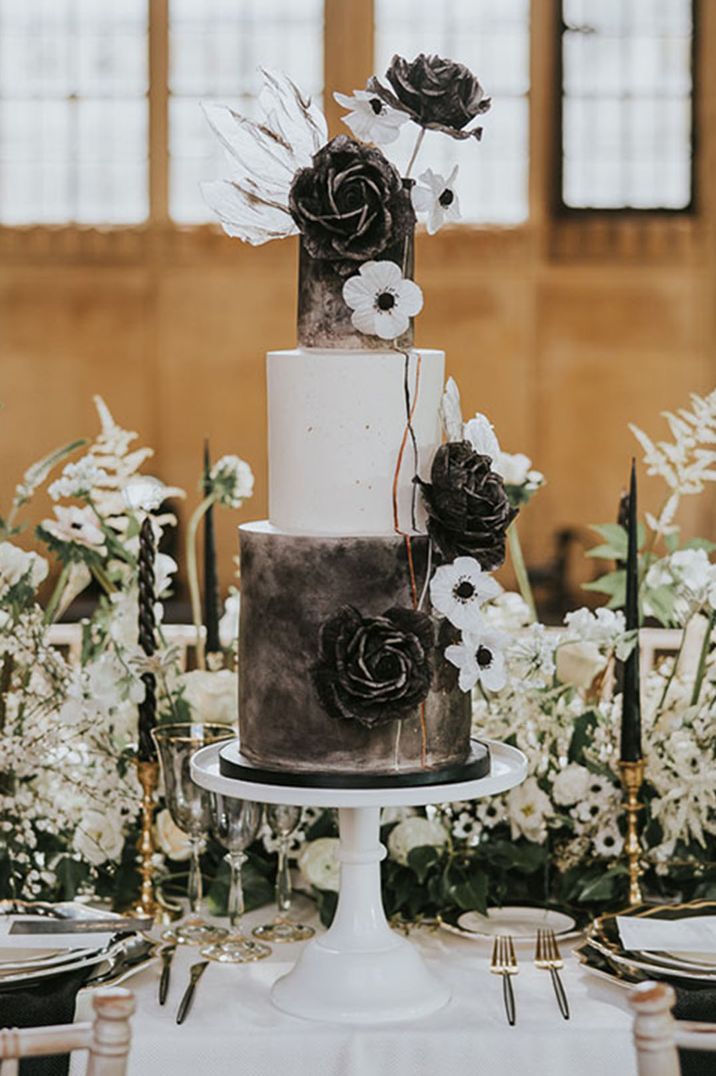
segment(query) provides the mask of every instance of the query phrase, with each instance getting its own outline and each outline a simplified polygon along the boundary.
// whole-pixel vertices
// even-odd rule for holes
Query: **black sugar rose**
[[[330,141],[314,155],[312,167],[299,170],[294,178],[289,196],[290,213],[301,232],[308,252],[315,258],[331,260],[340,273],[354,272],[357,263],[373,259],[387,248],[404,239],[414,227],[415,217],[410,198],[396,169],[379,150],[342,135]]]
[[[323,624],[320,635],[320,657],[312,671],[313,681],[323,706],[331,717],[357,721],[369,729],[410,716],[429,693],[431,679],[430,654],[435,641],[432,621],[425,613],[403,608],[391,608],[381,616],[367,618],[352,606],[344,606],[338,613]]]
[[[449,562],[459,556],[473,556],[485,571],[494,570],[505,561],[505,532],[518,512],[509,503],[502,478],[491,470],[491,458],[476,452],[468,441],[447,442],[437,449],[433,460],[430,483],[420,483],[428,514],[428,531],[443,558]]]
[[[392,92],[375,78],[368,80],[367,89],[377,95],[386,103],[407,114],[420,126],[447,134],[456,139],[481,138],[482,127],[468,125],[490,108],[491,100],[486,96],[477,78],[463,64],[437,56],[421,53],[411,62],[395,54],[386,73]]]

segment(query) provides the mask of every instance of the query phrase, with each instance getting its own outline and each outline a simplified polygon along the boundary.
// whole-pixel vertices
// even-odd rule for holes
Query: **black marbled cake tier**
[[[253,764],[267,769],[298,772],[362,773],[371,774],[439,769],[462,763],[469,755],[471,714],[469,697],[458,690],[455,670],[443,659],[445,623],[431,617],[435,646],[429,653],[429,690],[422,705],[416,705],[403,717],[370,728],[351,718],[330,716],[317,689],[313,671],[319,662],[322,626],[348,604],[367,617],[379,617],[394,607],[413,608],[406,542],[401,535],[358,537],[307,536],[277,531],[264,522],[241,526],[241,612],[239,664],[241,752]],[[426,578],[427,538],[415,537],[411,541],[415,577],[419,593]]]

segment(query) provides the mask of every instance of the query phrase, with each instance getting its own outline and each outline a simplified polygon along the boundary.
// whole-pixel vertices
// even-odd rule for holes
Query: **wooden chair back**
[[[637,1057],[638,1076],[680,1076],[681,1071],[678,1054],[678,1048],[700,1051],[716,1051],[716,1024],[675,1020],[671,1011],[675,1002],[675,993],[671,986],[662,982],[646,982],[638,985],[630,994],[630,1001],[634,1011],[634,1035]]]
[[[70,1053],[81,1050],[88,1050],[87,1076],[125,1076],[131,1036],[130,1018],[135,1009],[134,995],[129,990],[119,987],[96,990],[93,996],[94,1017],[93,1022],[24,1029],[0,1029],[0,1076],[18,1076],[18,1059]]]

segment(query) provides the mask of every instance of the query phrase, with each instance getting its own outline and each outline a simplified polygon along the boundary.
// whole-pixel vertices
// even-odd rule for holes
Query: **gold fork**
[[[563,962],[560,956],[553,930],[549,929],[538,929],[535,956],[534,961],[535,967],[549,970],[560,1011],[564,1019],[570,1019],[570,1010],[565,990],[559,974],[559,969],[563,969]]]
[[[516,954],[511,936],[504,936],[498,935],[495,939],[493,947],[490,970],[494,974],[501,975],[503,983],[503,996],[508,1022],[510,1026],[516,1025],[516,1007],[511,977],[518,973]]]

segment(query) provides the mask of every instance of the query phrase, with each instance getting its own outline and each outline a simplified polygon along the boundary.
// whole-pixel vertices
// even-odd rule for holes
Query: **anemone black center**
[[[438,200],[440,205],[444,208],[449,207],[453,203],[454,199],[454,194],[452,190],[446,188],[441,193]]]
[[[378,115],[382,112],[383,108],[383,104],[381,100],[376,97],[372,97],[369,101],[370,106],[376,115]]]
[[[383,292],[378,295],[376,302],[379,309],[383,311],[390,311],[395,305],[395,296],[390,292]]]
[[[473,597],[475,593],[475,588],[473,584],[467,580],[462,580],[455,589],[454,593],[457,598],[463,601],[467,601]]]
[[[476,652],[476,660],[478,665],[482,668],[488,667],[492,664],[493,656],[492,651],[481,645]]]

